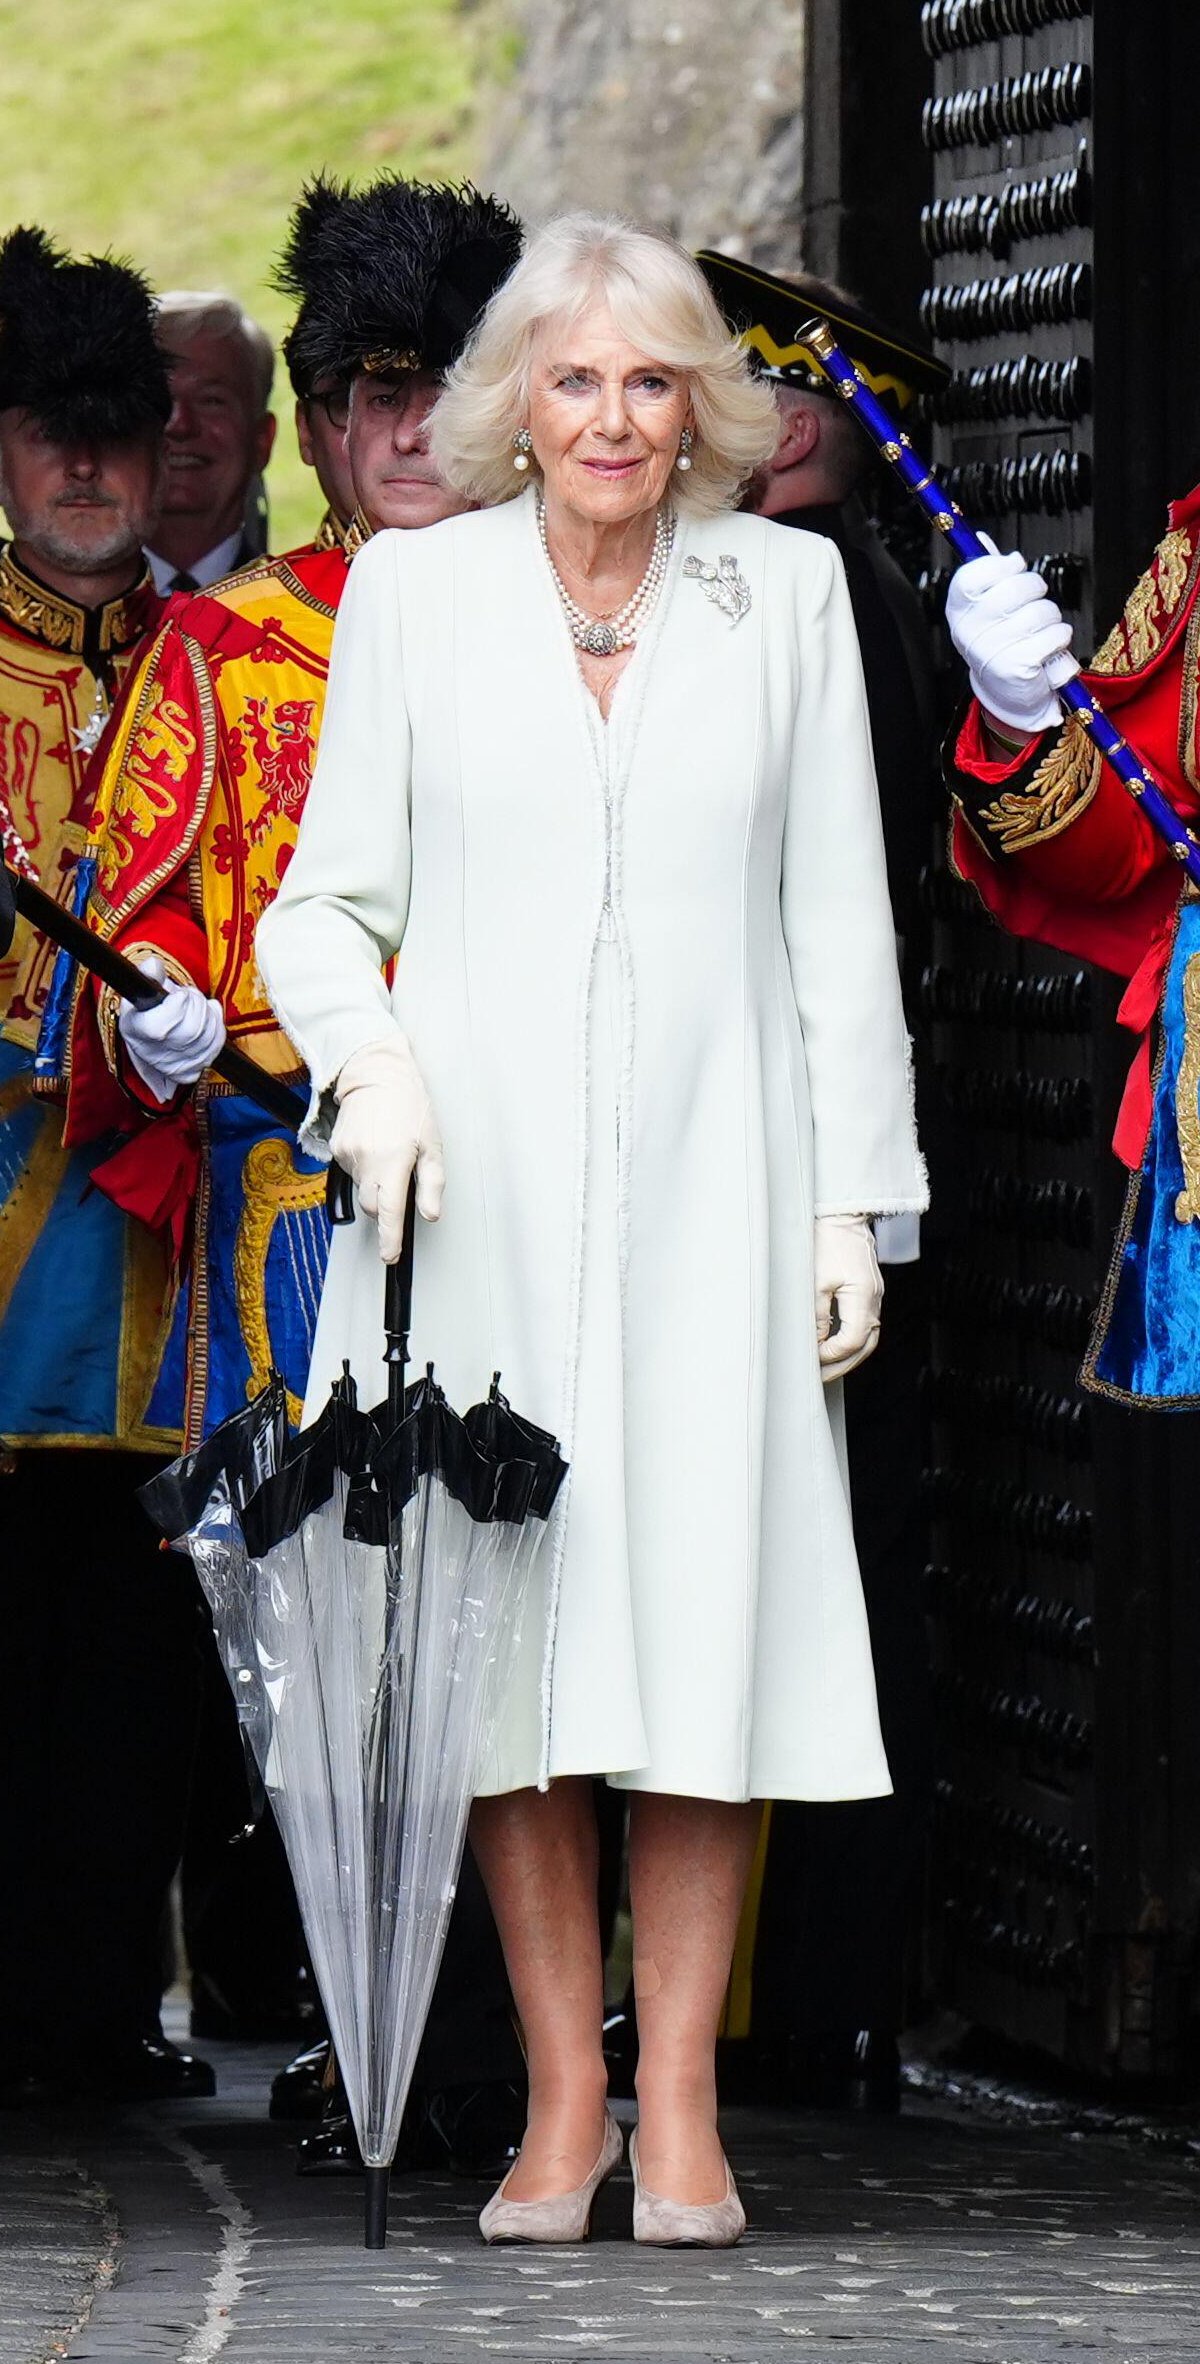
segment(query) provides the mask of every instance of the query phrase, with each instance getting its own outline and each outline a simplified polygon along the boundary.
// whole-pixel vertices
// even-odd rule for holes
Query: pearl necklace
[[[549,549],[543,499],[537,499],[537,520],[540,539],[573,641],[585,653],[604,658],[634,644],[657,599],[665,577],[673,543],[675,523],[673,514],[658,511],[651,557],[645,575],[630,599],[609,619],[597,619],[588,615],[571,597],[555,565]]]

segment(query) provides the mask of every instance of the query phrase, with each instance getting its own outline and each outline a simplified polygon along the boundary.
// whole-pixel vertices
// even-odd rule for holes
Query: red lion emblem
[[[258,774],[259,801],[246,820],[251,843],[261,842],[276,819],[298,820],[311,778],[315,749],[313,726],[315,700],[284,700],[273,706],[266,696],[249,696],[234,735],[252,758]]]

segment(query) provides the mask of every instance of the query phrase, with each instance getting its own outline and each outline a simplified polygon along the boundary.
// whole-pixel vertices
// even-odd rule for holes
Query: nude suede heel
[[[623,2151],[622,2131],[613,2116],[606,2110],[604,2142],[597,2163],[585,2182],[570,2192],[537,2201],[507,2200],[504,2195],[515,2165],[480,2214],[479,2229],[486,2242],[514,2241],[546,2244],[579,2242],[588,2239],[592,2207],[598,2189],[619,2167]]]
[[[649,2191],[643,2183],[638,2164],[636,2129],[630,2140],[630,2160],[634,2183],[633,2235],[635,2242],[651,2245],[725,2247],[738,2244],[746,2228],[746,2218],[732,2175],[726,2161],[727,2192],[721,2201],[705,2204],[681,2204]]]

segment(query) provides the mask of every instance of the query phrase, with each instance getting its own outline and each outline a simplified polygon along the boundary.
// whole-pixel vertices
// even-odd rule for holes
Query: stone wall
[[[486,156],[486,180],[533,222],[569,205],[621,211],[670,230],[691,246],[712,245],[772,268],[795,269],[800,263],[804,0],[568,0],[512,0],[523,47],[512,82],[498,105]]]

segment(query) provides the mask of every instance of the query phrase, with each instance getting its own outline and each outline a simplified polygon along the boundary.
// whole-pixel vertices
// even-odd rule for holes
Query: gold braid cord
[[[1006,791],[978,810],[975,826],[985,828],[995,842],[990,851],[1015,855],[1057,836],[1079,817],[1096,794],[1104,759],[1079,722],[1071,716],[1025,787]]]

